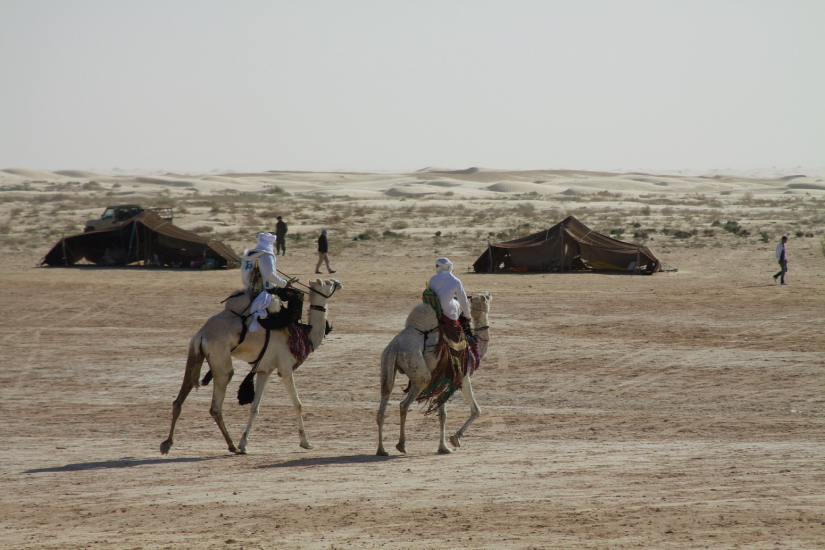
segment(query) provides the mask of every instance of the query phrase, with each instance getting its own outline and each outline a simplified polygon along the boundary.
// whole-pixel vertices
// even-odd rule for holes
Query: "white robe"
[[[428,284],[429,288],[438,296],[441,306],[443,314],[453,320],[458,320],[460,311],[469,319],[471,316],[470,307],[461,281],[448,271],[443,271],[431,277]]]
[[[241,272],[242,282],[245,290],[249,290],[256,259],[264,286],[264,291],[257,296],[250,307],[250,314],[252,318],[249,328],[249,332],[256,332],[258,328],[257,319],[267,317],[267,310],[272,302],[272,295],[266,290],[274,288],[284,288],[288,282],[278,276],[275,266],[276,259],[273,252],[254,249],[245,251],[242,261]],[[280,304],[275,304],[279,306],[272,311],[274,312],[280,309]]]
[[[245,251],[242,261],[241,272],[242,282],[245,290],[249,290],[254,265],[256,259],[258,262],[258,266],[264,285],[264,290],[286,287],[287,281],[279,277],[276,270],[276,257],[270,252],[255,249]]]

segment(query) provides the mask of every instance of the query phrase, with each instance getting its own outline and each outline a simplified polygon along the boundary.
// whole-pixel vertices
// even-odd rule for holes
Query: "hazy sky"
[[[0,168],[79,169],[130,169],[184,171],[239,170],[414,170],[428,166],[527,169],[687,169],[825,166],[825,0],[490,1],[348,1],[0,0]]]

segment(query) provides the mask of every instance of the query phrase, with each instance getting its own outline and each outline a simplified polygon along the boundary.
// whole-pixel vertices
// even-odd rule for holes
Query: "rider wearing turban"
[[[440,258],[436,260],[436,274],[429,279],[428,288],[438,296],[443,314],[454,321],[459,319],[459,314],[462,313],[468,318],[470,317],[470,307],[462,284],[460,280],[452,274],[452,263],[446,258]]]
[[[256,259],[263,284],[263,290],[286,287],[289,282],[277,276],[276,265],[276,260],[273,248],[276,239],[275,235],[268,233],[259,233],[257,239],[257,244],[255,248],[245,251],[242,264],[241,271],[242,281],[245,289],[249,290]]]
[[[279,277],[276,270],[276,260],[273,248],[277,236],[268,233],[258,233],[256,248],[244,252],[241,269],[242,282],[245,290],[259,291],[259,293],[249,308],[250,314],[253,318],[249,328],[250,332],[257,332],[257,318],[267,318],[267,309],[274,313],[280,309],[280,303],[272,304],[272,296],[267,290],[291,286],[289,282]],[[252,288],[256,267],[259,274],[261,287],[256,289]]]

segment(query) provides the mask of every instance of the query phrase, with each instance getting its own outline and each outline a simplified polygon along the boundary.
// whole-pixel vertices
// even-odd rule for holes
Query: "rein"
[[[439,326],[437,326],[432,329],[426,330],[427,331],[421,330],[416,328],[416,330],[424,336],[424,348],[426,351],[428,335],[433,332],[439,329]],[[436,344],[433,345],[437,345],[437,342]]]
[[[310,291],[314,292],[322,296],[327,299],[331,298],[337,290],[338,286],[334,285],[330,295],[326,295],[321,292],[303,284],[294,277],[291,277],[285,273],[280,270],[276,268],[276,272],[277,271],[282,275],[288,278],[291,282],[296,283],[306,288]]]
[[[482,326],[484,327],[479,327],[473,330],[474,334],[477,339],[485,342],[489,342],[489,338],[485,339],[478,336],[478,332],[486,330],[489,330],[490,326]]]

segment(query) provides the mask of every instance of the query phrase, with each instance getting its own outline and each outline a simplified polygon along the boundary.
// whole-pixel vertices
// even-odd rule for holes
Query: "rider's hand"
[[[287,281],[287,283],[285,287],[283,288],[291,288],[292,286],[292,285],[291,281]]]

